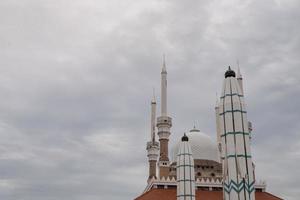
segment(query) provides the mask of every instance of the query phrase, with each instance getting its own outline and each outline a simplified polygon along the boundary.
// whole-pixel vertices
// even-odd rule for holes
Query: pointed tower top
[[[242,73],[241,75],[239,64],[238,65],[237,74],[237,78],[242,78]]]
[[[166,69],[166,63],[165,58],[165,54],[163,54],[163,61],[162,72],[167,72]]]
[[[188,138],[184,132],[184,135],[181,140],[182,141],[188,141]]]
[[[225,73],[225,78],[230,77],[235,77],[236,76],[234,71],[229,67],[231,66],[229,66],[227,71]]]
[[[151,103],[156,103],[155,89],[153,86],[153,95]]]
[[[216,103],[215,107],[219,107],[219,102],[218,93],[216,93]]]

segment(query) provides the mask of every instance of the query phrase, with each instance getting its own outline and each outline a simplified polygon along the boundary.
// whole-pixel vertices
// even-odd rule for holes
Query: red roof
[[[151,190],[143,194],[135,199],[136,200],[176,200],[176,189],[151,189]],[[222,200],[223,198],[223,192],[221,191],[206,191],[196,190],[196,200]],[[284,200],[271,194],[266,192],[255,192],[255,199],[258,200]]]

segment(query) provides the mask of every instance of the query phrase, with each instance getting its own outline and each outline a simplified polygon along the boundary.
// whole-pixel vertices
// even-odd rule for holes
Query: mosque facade
[[[239,68],[237,74],[229,68],[225,73],[225,77],[223,83],[221,97],[217,100],[215,108],[217,142],[213,141],[210,137],[195,127],[185,134],[177,144],[173,147],[169,154],[169,140],[171,135],[172,119],[168,114],[167,109],[167,71],[165,62],[164,60],[161,73],[161,114],[156,118],[156,101],[154,96],[151,102],[151,136],[146,148],[149,166],[149,174],[145,190],[134,200],[241,200],[280,200],[281,198],[266,192],[266,182],[256,180],[255,173],[255,166],[252,161],[251,148],[251,137],[252,125],[248,120],[244,97],[243,80]]]

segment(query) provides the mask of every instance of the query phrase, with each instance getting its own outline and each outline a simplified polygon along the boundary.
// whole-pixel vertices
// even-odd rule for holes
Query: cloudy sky
[[[300,195],[300,132],[300,104],[300,2],[296,0],[197,0],[193,1],[169,0],[106,0],[0,0],[0,199],[11,200],[97,200],[102,199],[117,200],[132,199],[140,194],[146,185],[147,165],[145,145],[150,135],[150,101],[153,86],[159,92],[162,55],[166,54],[168,74],[169,111],[173,121],[171,144],[175,143],[183,132],[189,130],[194,124],[215,139],[215,129],[214,108],[216,92],[220,92],[224,72],[229,64],[236,69],[238,59],[244,79],[244,84],[249,117],[254,127],[252,149],[258,179],[267,180],[267,191],[289,200],[297,200]]]

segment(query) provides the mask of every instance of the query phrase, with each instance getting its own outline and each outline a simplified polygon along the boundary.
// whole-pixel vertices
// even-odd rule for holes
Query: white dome
[[[194,159],[199,159],[212,160],[218,162],[219,162],[218,156],[217,145],[211,138],[211,137],[204,133],[196,129],[192,130],[186,134],[188,136],[190,145],[192,150],[192,155]],[[172,162],[176,161],[177,153],[179,149],[179,146],[180,142],[179,142],[173,147],[172,152]]]

